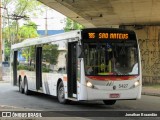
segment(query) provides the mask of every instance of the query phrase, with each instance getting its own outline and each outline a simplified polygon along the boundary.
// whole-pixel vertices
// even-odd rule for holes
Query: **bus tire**
[[[30,91],[28,89],[28,84],[26,76],[24,79],[24,94],[29,95]]]
[[[24,93],[24,89],[22,84],[23,84],[21,77],[20,76],[19,85],[19,92]]]
[[[107,105],[114,105],[116,102],[116,100],[103,100],[104,104]]]
[[[70,101],[66,99],[65,100],[65,95],[63,82],[61,81],[58,86],[57,97],[58,97],[58,101],[62,104],[66,104]]]

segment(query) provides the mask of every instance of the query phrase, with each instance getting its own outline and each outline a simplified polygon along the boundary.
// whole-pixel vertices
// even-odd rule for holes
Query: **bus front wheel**
[[[103,100],[104,104],[107,105],[114,105],[116,102],[116,100]]]
[[[58,101],[63,104],[69,103],[67,102],[69,101],[65,99],[65,94],[63,82],[61,81],[58,86],[57,97],[58,97]]]

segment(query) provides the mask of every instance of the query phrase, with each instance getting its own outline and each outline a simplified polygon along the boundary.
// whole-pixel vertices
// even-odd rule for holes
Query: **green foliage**
[[[43,66],[42,68],[42,72],[52,72],[54,70],[47,68],[49,67]]]
[[[36,0],[4,0],[3,5],[5,5],[9,10],[9,14],[15,14],[21,16],[27,15],[29,13],[36,14],[34,13],[40,10],[41,12],[41,8],[40,7],[42,4]],[[11,7],[12,5],[12,9],[9,9],[9,7]]]
[[[23,70],[34,71],[36,69],[32,66],[31,66],[27,65],[29,66],[21,64],[17,66],[17,70]]]
[[[38,11],[42,11],[41,7],[42,5],[41,3],[36,0],[3,0],[2,3],[3,5],[6,9],[6,14],[4,11],[3,15],[4,15],[8,22],[8,24],[7,31],[5,31],[6,36],[8,36],[7,40],[12,41],[12,43],[22,42],[23,38],[35,37],[37,36],[34,30],[30,26],[29,31],[27,27],[28,26],[19,27],[19,20],[23,19],[28,21],[29,19],[28,13],[30,15],[32,15],[32,13],[35,17],[36,13],[41,13]],[[32,24],[30,21],[28,24]],[[26,31],[27,31],[29,32],[26,33]],[[7,29],[6,28],[2,28],[5,29]],[[33,33],[33,34],[30,33],[34,32]],[[24,30],[25,32],[23,32]],[[10,9],[11,8],[13,9]],[[16,17],[17,16],[19,17]]]
[[[17,67],[17,70],[21,70],[34,71],[36,69],[32,66],[21,64],[20,63]],[[53,72],[53,70],[48,68],[47,66],[42,66],[42,72],[48,72],[46,73],[50,72]]]
[[[10,55],[10,51],[11,49],[9,45],[8,47],[8,41],[5,41],[5,47],[4,51],[5,57],[5,61],[9,61]]]
[[[33,38],[38,37],[37,28],[36,24],[30,21],[25,24],[27,25],[23,25],[23,26],[18,29],[20,29],[18,33],[18,41],[23,41],[25,39],[29,38]],[[8,61],[9,56],[10,58],[10,53],[11,41],[9,41],[10,37],[9,39],[10,35],[13,37],[14,37],[16,31],[15,30],[14,28],[13,30],[13,26],[9,26],[11,27],[6,27],[3,32],[3,39],[5,39],[5,47],[4,54],[5,52],[5,57]],[[26,51],[26,54],[24,51],[23,56],[26,58],[28,58],[28,51]],[[10,29],[10,33],[9,35],[9,31]]]
[[[46,62],[52,64],[56,64],[57,62],[58,57],[59,53],[58,49],[58,45],[48,44],[50,45],[44,45],[43,48],[43,58],[45,61]]]
[[[21,53],[22,55],[26,60],[27,61],[29,62],[29,58],[30,54],[29,48],[24,48],[26,49],[23,49]],[[32,47],[31,48],[32,50]]]
[[[17,66],[17,69],[20,70],[28,70],[28,67],[25,65],[24,65],[21,64]]]
[[[18,40],[16,41],[23,41],[25,39],[29,38],[33,38],[38,37],[37,28],[36,24],[34,22],[28,21],[27,23],[20,27],[17,35],[18,36]],[[4,28],[3,33],[3,40],[4,38],[7,42],[8,40],[8,43],[11,43],[10,39],[10,35],[12,39],[14,39],[16,32],[15,27],[14,29],[15,23],[16,22],[12,22],[12,26],[11,26]]]
[[[3,32],[3,39],[5,42],[5,49],[4,51],[5,55],[5,59],[9,60],[8,59],[9,57],[11,44],[12,44],[23,41],[24,39],[29,38],[33,38],[38,36],[36,29],[37,29],[36,24],[32,22],[27,22],[28,26],[26,25],[21,26],[23,27],[19,27],[19,20],[22,19],[27,21],[30,19],[25,19],[30,16],[28,15],[32,15],[36,16],[38,13],[42,13],[43,12],[41,8],[42,4],[36,0],[2,0],[2,4],[4,8],[6,8],[4,12],[3,11],[3,16],[5,16],[3,19],[4,23],[8,23],[8,25],[6,24],[4,25]],[[21,17],[23,18],[19,17],[20,19],[16,19],[15,15],[18,16],[23,16]]]
[[[66,25],[64,29],[66,33],[67,32],[73,30],[83,29],[84,27],[84,26],[68,18],[67,17],[66,24]]]
[[[37,28],[36,24],[32,22],[28,22],[27,24],[22,26],[22,28],[21,26],[18,34],[21,40],[28,38],[33,38],[38,37],[38,34],[36,28],[37,30]]]

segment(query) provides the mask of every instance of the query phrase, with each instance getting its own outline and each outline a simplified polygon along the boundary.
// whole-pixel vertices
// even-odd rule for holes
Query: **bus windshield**
[[[138,52],[137,43],[132,41],[120,41],[116,42],[100,43],[84,43],[84,55],[85,73],[87,75],[95,76],[98,75],[138,75]]]

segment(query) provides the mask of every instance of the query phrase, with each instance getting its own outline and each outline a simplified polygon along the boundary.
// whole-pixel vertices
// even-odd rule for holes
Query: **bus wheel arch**
[[[63,82],[62,79],[59,78],[57,82],[57,89],[56,87],[57,93],[57,97],[58,95],[58,87],[61,82]]]
[[[65,94],[63,81],[60,79],[59,79],[57,83],[57,97],[59,102],[63,104],[65,104],[69,103],[69,100],[65,99]]]

